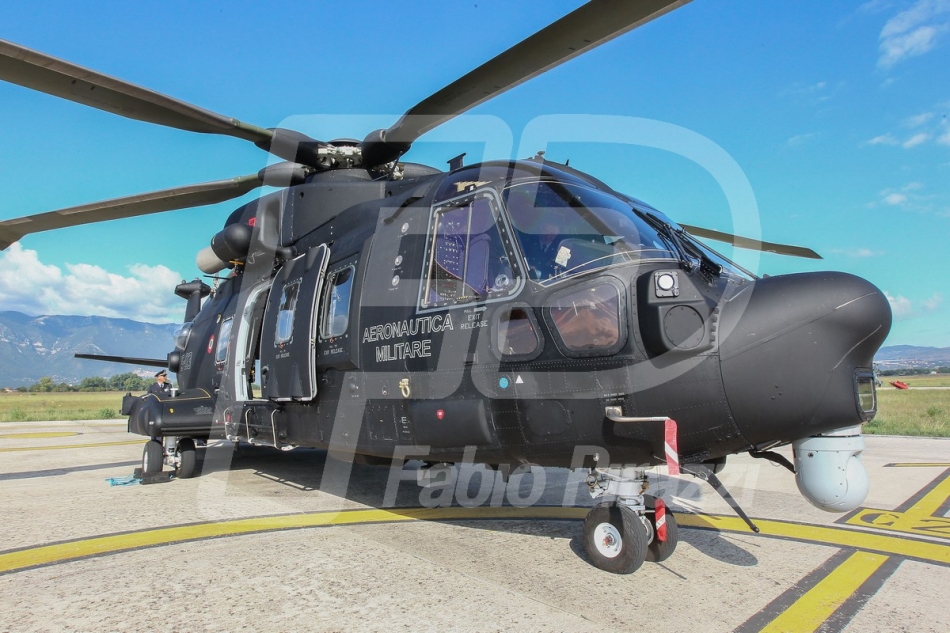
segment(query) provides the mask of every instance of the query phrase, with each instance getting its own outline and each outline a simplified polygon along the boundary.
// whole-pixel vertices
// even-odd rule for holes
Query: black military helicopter
[[[169,463],[182,478],[194,475],[196,444],[217,437],[285,448],[309,446],[348,452],[359,462],[389,464],[413,456],[435,465],[471,460],[503,470],[519,463],[585,469],[591,495],[604,500],[590,511],[584,527],[585,547],[597,567],[622,574],[670,556],[677,542],[676,517],[648,492],[646,469],[668,462],[664,420],[674,419],[682,469],[710,482],[754,528],[715,476],[728,455],[745,451],[791,469],[804,496],[823,509],[840,512],[855,508],[868,493],[860,425],[874,416],[876,401],[872,358],[890,328],[890,306],[878,288],[852,275],[829,272],[757,278],[698,241],[696,235],[783,254],[817,257],[812,251],[679,225],[657,210],[571,167],[538,158],[463,166],[459,158],[447,172],[399,159],[428,130],[542,72],[686,3],[682,0],[591,1],[414,106],[390,128],[372,132],[362,140],[318,141],[288,129],[262,129],[10,43],[0,41],[0,79],[145,122],[250,141],[284,160],[253,175],[107,201],[0,222],[0,249],[30,233],[230,200],[263,185],[281,188],[235,210],[197,259],[200,270],[216,277],[215,290],[198,279],[178,285],[176,293],[187,300],[186,319],[166,360],[98,357],[166,367],[177,374],[179,391],[168,397],[154,395],[128,401],[129,431],[149,437],[142,455],[146,475]],[[792,443],[795,465],[770,449]]]

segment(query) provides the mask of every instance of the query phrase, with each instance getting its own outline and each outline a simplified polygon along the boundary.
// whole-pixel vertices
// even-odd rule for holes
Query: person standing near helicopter
[[[171,386],[167,381],[167,371],[164,368],[155,374],[156,381],[149,386],[147,393],[162,396],[167,396],[171,395]]]

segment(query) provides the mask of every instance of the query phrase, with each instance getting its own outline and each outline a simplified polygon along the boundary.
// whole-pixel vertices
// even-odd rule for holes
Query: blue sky
[[[460,150],[486,158],[527,157],[539,149],[659,208],[681,222],[809,246],[826,257],[819,262],[719,249],[762,274],[820,270],[846,270],[871,280],[890,296],[896,320],[887,344],[950,346],[948,251],[950,215],[950,0],[873,0],[869,2],[698,0],[472,110],[472,116],[422,139],[407,158],[440,167]],[[322,139],[363,136],[374,126],[383,127],[421,99],[581,4],[576,0],[258,3],[102,2],[80,7],[73,3],[8,0],[0,5],[1,37],[264,127],[291,125]],[[0,218],[6,219],[108,198],[256,172],[269,161],[267,154],[235,139],[191,134],[123,119],[4,83],[0,87]],[[101,314],[155,321],[180,320],[185,303],[170,293],[176,281],[200,275],[193,260],[237,203],[226,204],[29,236],[0,255],[0,308],[33,313]],[[737,165],[755,198],[730,209],[729,187],[682,152],[669,151],[675,134],[719,149]],[[610,125],[605,116],[658,137],[659,149],[629,138],[571,138],[574,131]],[[550,133],[522,143],[524,129]]]

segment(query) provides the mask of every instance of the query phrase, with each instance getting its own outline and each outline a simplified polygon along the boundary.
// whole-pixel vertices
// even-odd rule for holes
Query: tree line
[[[928,375],[934,372],[941,374],[945,374],[950,373],[950,366],[939,366],[941,367],[920,368],[886,369],[878,371],[878,375],[885,376],[920,375]]]
[[[131,372],[127,372],[107,378],[97,376],[83,378],[79,384],[70,384],[63,382],[56,383],[50,376],[44,376],[32,385],[18,387],[16,391],[27,392],[92,392],[115,391],[145,391],[155,379],[150,377],[141,377]]]

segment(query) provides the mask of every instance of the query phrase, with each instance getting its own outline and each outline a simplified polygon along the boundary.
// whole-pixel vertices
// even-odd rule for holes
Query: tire
[[[678,541],[678,526],[674,514],[667,505],[665,514],[667,539],[661,542],[657,536],[655,508],[656,499],[650,496],[644,495],[645,504],[648,510],[647,516],[651,525],[653,537],[647,548],[646,560],[650,562],[661,562],[667,560],[675,551]]]
[[[179,461],[179,465],[175,473],[176,477],[182,479],[190,478],[195,476],[196,468],[196,458],[197,454],[194,441],[190,438],[183,438],[178,442],[177,449],[177,456]]]
[[[161,472],[163,467],[164,452],[162,443],[156,440],[150,440],[145,445],[143,450],[142,465],[142,475],[144,476],[156,474]]]
[[[646,559],[648,532],[637,513],[625,506],[602,503],[594,507],[586,517],[583,530],[584,545],[591,562],[598,568],[608,572],[620,574],[630,574],[637,570]]]

